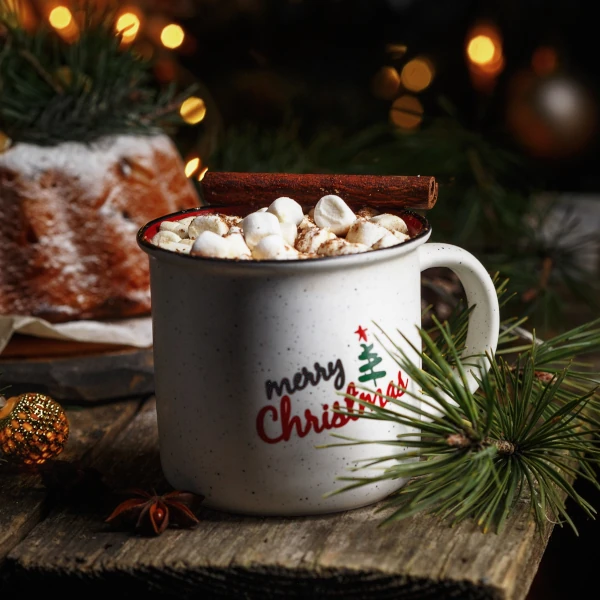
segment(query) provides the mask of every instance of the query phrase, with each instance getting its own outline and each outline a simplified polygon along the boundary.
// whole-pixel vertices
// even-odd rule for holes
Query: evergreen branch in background
[[[177,95],[173,85],[161,90],[152,79],[151,64],[122,43],[123,32],[115,33],[116,13],[109,7],[99,9],[96,3],[78,2],[73,10],[74,17],[81,25],[77,39],[69,43],[46,24],[31,32],[19,25],[18,13],[0,9],[0,129],[14,141],[50,145],[66,141],[88,142],[105,135],[128,133],[149,134],[184,124],[177,110],[191,89]]]
[[[544,191],[544,183],[526,158],[501,145],[502,134],[480,133],[462,125],[453,108],[442,98],[439,102],[446,116],[424,120],[421,129],[413,131],[399,131],[386,124],[373,126],[357,131],[343,131],[333,128],[321,128],[315,135],[305,131],[300,122],[291,120],[287,125],[275,130],[252,125],[226,130],[215,151],[205,162],[211,170],[226,171],[310,173],[345,173],[385,175],[426,173],[434,175],[439,184],[439,201],[427,217],[433,228],[433,240],[457,244],[477,255],[489,271],[510,279],[515,298],[513,315],[528,318],[538,330],[552,333],[563,318],[568,303],[575,299],[592,312],[599,309],[600,282],[582,268],[582,252],[598,249],[598,237],[583,238],[572,234],[578,225],[575,218],[561,221],[560,230],[550,237],[545,231],[553,228],[553,206],[536,202],[536,193]]]
[[[436,412],[429,420],[421,420],[424,411],[403,398],[386,397],[387,408],[351,398],[367,408],[360,416],[406,426],[410,432],[389,440],[357,440],[335,435],[344,441],[329,446],[382,443],[393,449],[384,456],[366,461],[353,470],[353,475],[339,477],[348,484],[336,493],[383,481],[407,478],[408,483],[385,500],[381,510],[393,508],[383,523],[399,520],[421,512],[436,514],[454,524],[468,518],[474,518],[483,531],[500,531],[518,502],[528,502],[537,528],[542,529],[548,521],[570,525],[577,534],[576,528],[565,508],[565,498],[569,496],[590,518],[595,518],[596,509],[574,489],[572,482],[579,477],[587,480],[600,489],[595,469],[600,459],[598,409],[598,373],[573,370],[579,356],[600,352],[600,318],[543,342],[538,341],[533,333],[528,343],[515,346],[515,323],[504,324],[502,346],[494,357],[488,356],[490,371],[481,375],[479,388],[474,394],[457,382],[464,381],[468,367],[460,358],[464,324],[469,318],[465,310],[456,322],[460,325],[458,334],[433,316],[434,326],[429,330],[419,329],[423,350],[410,346],[421,357],[423,368],[418,367],[387,332],[382,332],[390,354],[416,386],[416,391],[405,391],[414,400],[426,404]],[[498,288],[501,296],[507,291],[504,283]],[[503,352],[513,356],[512,360],[504,359]],[[365,470],[376,474],[360,475]]]
[[[448,345],[445,337],[439,334],[439,328],[435,321],[439,318],[435,313],[431,305],[426,306],[422,312],[422,322],[431,323],[428,327],[423,327],[431,337],[436,340],[436,349],[446,360],[452,364],[454,360],[453,349],[461,351],[464,347],[467,334],[469,317],[472,309],[467,306],[464,298],[450,297],[447,301],[452,303],[450,315],[444,320],[446,326],[452,333],[451,341],[452,346]],[[499,338],[499,349],[521,339],[522,334],[515,333],[522,330],[521,326],[527,321],[526,317],[518,318],[513,316],[502,320]],[[515,293],[508,293],[508,279],[501,280],[498,272],[492,278],[498,299],[500,311],[504,310],[515,297]],[[427,347],[424,352],[428,352]]]

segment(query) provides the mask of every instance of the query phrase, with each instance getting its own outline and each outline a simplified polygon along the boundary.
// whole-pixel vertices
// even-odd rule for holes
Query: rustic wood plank
[[[91,353],[84,344],[82,351],[75,354],[50,354],[38,357],[15,355],[0,357],[0,370],[3,374],[3,383],[11,386],[11,393],[16,394],[32,391],[49,395],[57,400],[70,403],[77,402],[102,403],[108,401],[149,395],[154,392],[154,365],[152,348],[110,347]],[[42,353],[49,345],[41,343],[38,347]],[[65,351],[61,344],[56,344],[61,351]]]
[[[51,514],[7,555],[8,582],[18,591],[26,581],[31,591],[64,584],[73,592],[111,593],[118,586],[120,593],[154,593],[158,596],[225,598],[358,598],[441,599],[448,598],[524,600],[551,531],[551,523],[542,537],[536,533],[524,503],[513,515],[502,534],[482,534],[471,521],[452,528],[434,518],[420,515],[387,527],[378,527],[384,515],[374,506],[338,514],[295,518],[262,518],[233,515],[207,510],[201,511],[202,522],[195,530],[168,530],[158,538],[144,538],[129,532],[114,531],[103,522],[108,513],[64,509]],[[154,402],[150,402],[92,464],[116,487],[134,486],[162,489],[164,482],[160,466]]]
[[[0,464],[0,565],[13,547],[27,535],[37,523],[46,516],[50,508],[47,503],[47,491],[38,472],[33,468],[18,467],[4,462]],[[95,406],[85,410],[77,406],[65,406],[70,428],[70,436],[63,452],[56,460],[73,461],[80,461],[84,464],[114,440],[118,431],[130,421],[138,409],[139,402],[128,401]]]

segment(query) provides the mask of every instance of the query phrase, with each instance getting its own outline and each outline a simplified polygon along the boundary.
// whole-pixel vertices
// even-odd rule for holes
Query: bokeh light
[[[135,14],[131,12],[126,12],[119,17],[116,23],[116,30],[118,33],[122,33],[123,40],[129,42],[134,40],[139,31],[141,23],[139,17]]]
[[[403,68],[400,76],[403,86],[408,90],[414,92],[419,92],[427,88],[432,82],[434,75],[434,70],[431,63],[427,58],[419,57],[409,61]]]
[[[501,73],[505,65],[505,60],[503,55],[502,38],[498,29],[493,23],[478,23],[468,32],[466,46],[466,54],[471,80],[475,88],[489,94],[494,88],[497,76]]]
[[[67,7],[63,6],[56,6],[50,13],[48,18],[50,23],[52,27],[59,30],[68,28],[72,23],[72,15],[70,11]]]
[[[496,48],[493,40],[489,36],[481,34],[476,36],[469,41],[467,48],[467,54],[472,62],[479,65],[484,65],[490,63],[493,59],[496,52]]]
[[[189,124],[196,124],[204,119],[206,112],[206,107],[204,101],[200,98],[193,96],[191,96],[183,102],[180,108],[180,113],[185,122]]]
[[[197,170],[200,165],[200,161],[201,162],[199,157],[194,157],[187,162],[185,166],[185,174],[188,178],[192,176]]]
[[[374,96],[384,100],[391,100],[397,95],[400,85],[401,78],[396,69],[390,66],[383,66],[374,76],[371,83],[371,89]]]
[[[422,121],[422,117],[424,110],[422,104],[415,96],[408,94],[404,94],[394,101],[390,109],[390,121],[396,126],[403,129],[414,129],[418,127]]]
[[[386,51],[394,61],[402,58],[406,54],[407,50],[407,46],[403,44],[391,43],[386,45]]]
[[[177,24],[169,24],[163,28],[160,37],[162,43],[166,48],[175,49],[179,47],[183,43],[185,36],[183,29]]]

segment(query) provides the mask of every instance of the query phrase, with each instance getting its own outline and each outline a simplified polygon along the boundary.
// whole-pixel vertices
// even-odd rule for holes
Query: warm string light
[[[181,46],[185,38],[185,34],[182,28],[179,25],[171,23],[173,24],[166,25],[162,30],[160,35],[161,43],[167,48],[171,49],[175,49]]]
[[[498,28],[492,24],[477,24],[470,31],[467,37],[466,50],[466,55],[473,85],[481,91],[490,92],[493,88],[497,77],[504,68],[505,63],[502,46],[502,39]]]
[[[376,73],[372,80],[371,85],[372,93],[377,97],[384,100],[392,100],[397,94],[400,87],[400,76],[395,68],[391,66],[384,66]]]
[[[434,70],[431,61],[423,57],[418,57],[409,61],[402,69],[400,77],[402,84],[406,89],[412,92],[420,92],[426,89],[432,82],[434,75]]]
[[[132,12],[124,12],[117,20],[115,27],[117,33],[121,34],[124,42],[132,42],[136,37],[139,31],[141,24],[140,18]]]
[[[70,11],[67,7],[63,6],[58,6],[53,8],[49,14],[48,19],[52,27],[58,30],[66,29],[73,24],[73,20],[72,15]]]
[[[180,114],[184,121],[189,124],[196,124],[202,121],[206,114],[206,107],[204,101],[200,98],[193,96],[191,96],[183,102],[180,108]]]
[[[408,94],[404,94],[394,101],[390,110],[390,121],[396,126],[403,129],[416,129],[421,123],[424,110],[422,104],[415,96]]]
[[[194,157],[187,162],[185,166],[185,174],[188,178],[194,175],[200,165],[201,161],[199,157]]]
[[[398,60],[402,58],[406,54],[407,50],[407,46],[402,44],[391,43],[386,45],[386,51],[390,56],[390,58],[394,60]]]
[[[373,94],[377,97],[388,100],[394,99],[389,111],[390,122],[398,128],[411,130],[418,127],[422,121],[424,110],[423,105],[414,94],[424,91],[430,86],[435,76],[435,69],[431,60],[424,56],[416,56],[404,64],[399,74],[394,66],[384,66],[374,76],[371,83]],[[408,49],[402,44],[388,44],[386,51],[395,59],[403,58]]]
[[[478,65],[485,65],[491,63],[494,57],[496,49],[493,41],[489,36],[481,34],[474,37],[469,41],[467,48],[467,53],[470,61]]]

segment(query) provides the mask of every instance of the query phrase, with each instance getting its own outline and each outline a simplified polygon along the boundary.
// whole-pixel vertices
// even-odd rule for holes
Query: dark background
[[[594,192],[600,188],[598,169],[598,137],[595,133],[599,71],[594,42],[598,26],[590,12],[591,2],[556,0],[290,0],[202,0],[180,3],[179,21],[190,36],[187,46],[179,50],[178,60],[191,79],[200,80],[214,101],[221,126],[225,129],[248,123],[277,129],[293,118],[298,125],[298,136],[307,140],[325,129],[338,128],[350,132],[387,122],[391,101],[375,97],[371,89],[372,78],[384,64],[400,68],[413,57],[426,54],[435,67],[435,79],[425,91],[416,94],[424,107],[423,126],[444,113],[438,102],[442,97],[450,102],[461,125],[524,157],[547,189]],[[532,152],[526,139],[534,134],[526,131],[517,136],[507,125],[507,113],[514,99],[514,82],[520,73],[530,71],[533,52],[542,45],[554,48],[558,59],[553,75],[582,88],[592,101],[587,107],[577,106],[572,110],[588,116],[590,136],[568,151],[569,131],[557,134],[555,147],[544,152]],[[472,86],[464,47],[470,28],[483,20],[491,20],[501,33],[505,63],[490,92],[483,92]],[[553,123],[532,97],[523,100],[552,136]],[[403,44],[407,51],[395,60],[386,49],[388,44]],[[201,134],[217,118],[209,113],[205,123],[198,128]],[[169,2],[153,2],[151,8],[167,9]],[[181,140],[190,140],[191,132],[180,132]]]

